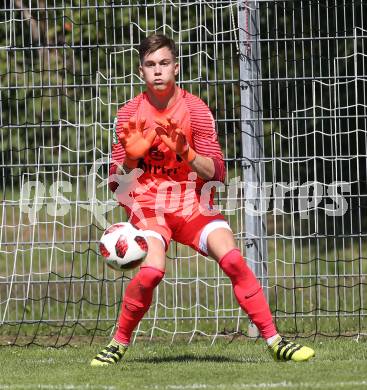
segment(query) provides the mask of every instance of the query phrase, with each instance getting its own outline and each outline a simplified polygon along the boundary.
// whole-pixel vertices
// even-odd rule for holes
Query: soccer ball
[[[114,270],[123,271],[129,270],[135,268],[142,263],[147,254],[148,248],[147,242],[142,231],[136,229],[129,223],[122,222],[114,224],[107,228],[100,240],[99,247],[100,252],[107,265]]]

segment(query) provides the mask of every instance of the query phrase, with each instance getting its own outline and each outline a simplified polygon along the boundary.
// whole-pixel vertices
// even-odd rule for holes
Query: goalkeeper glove
[[[124,162],[127,167],[132,168],[137,168],[138,160],[146,155],[153,142],[157,132],[153,129],[149,130],[144,136],[143,132],[146,119],[142,119],[138,122],[133,116],[128,123],[124,123],[122,127],[122,131],[119,136],[119,140],[124,148],[126,153],[126,157]]]
[[[184,133],[178,126],[178,122],[171,118],[167,118],[167,120],[155,119],[155,122],[159,125],[155,130],[163,142],[174,152],[187,162],[190,163],[194,161],[196,157],[196,152],[190,146]]]

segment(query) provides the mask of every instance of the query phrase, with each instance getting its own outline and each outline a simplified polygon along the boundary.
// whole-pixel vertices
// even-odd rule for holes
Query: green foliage
[[[88,7],[89,3],[81,1],[77,4],[66,2],[65,7],[47,7],[44,0],[24,2],[20,11],[18,2],[14,10],[10,11],[13,3],[9,3],[0,27],[0,44],[5,46],[0,51],[0,74],[2,118],[1,148],[4,162],[10,162],[26,169],[3,167],[0,171],[3,186],[20,186],[21,173],[35,173],[40,165],[51,171],[56,163],[61,163],[62,169],[77,175],[77,170],[63,164],[92,162],[97,156],[92,152],[85,154],[85,159],[78,159],[76,150],[99,148],[107,156],[110,145],[109,131],[118,106],[130,99],[142,90],[142,83],[138,76],[138,45],[147,32],[167,33],[180,43],[181,69],[180,79],[183,87],[200,96],[209,104],[217,120],[229,118],[229,122],[218,122],[219,133],[222,141],[229,139],[226,146],[226,156],[231,158],[239,144],[233,140],[235,127],[233,119],[238,117],[240,104],[237,82],[238,78],[238,59],[231,45],[215,44],[215,22],[218,15],[213,7],[157,7],[155,2],[147,2],[143,13],[139,1],[131,1],[128,6],[123,2],[118,6]],[[221,22],[223,40],[233,40],[229,10],[224,10]],[[205,8],[206,27],[213,32],[208,34],[203,26],[193,28],[194,21]],[[99,130],[103,133],[100,146],[92,142]],[[205,44],[200,41],[201,35],[205,40]],[[63,148],[58,150],[60,143]]]

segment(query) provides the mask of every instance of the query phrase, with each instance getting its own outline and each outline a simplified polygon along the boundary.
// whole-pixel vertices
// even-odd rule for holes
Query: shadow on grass
[[[158,356],[154,357],[136,358],[132,358],[128,360],[131,362],[146,363],[150,364],[171,363],[184,363],[199,362],[204,363],[208,362],[213,363],[226,363],[224,362],[233,363],[255,363],[264,362],[268,360],[266,358],[248,357],[241,359],[232,358],[228,357],[215,355],[211,356],[198,356],[194,354],[185,354],[178,356],[164,356],[162,357]]]

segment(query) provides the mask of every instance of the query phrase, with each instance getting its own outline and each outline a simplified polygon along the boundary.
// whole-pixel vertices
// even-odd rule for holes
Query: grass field
[[[124,389],[128,390],[193,389],[324,389],[367,389],[367,342],[366,337],[358,342],[354,339],[318,339],[314,341],[306,340],[305,344],[312,346],[316,351],[316,357],[308,363],[275,363],[268,354],[264,342],[239,338],[233,341],[220,339],[211,346],[208,340],[191,343],[177,342],[171,345],[168,341],[137,342],[128,352],[123,363],[112,367],[94,368],[89,366],[90,360],[102,345],[84,346],[72,346],[60,349],[44,348],[34,346],[26,348],[4,347],[0,348],[0,389],[99,389],[104,390]]]

